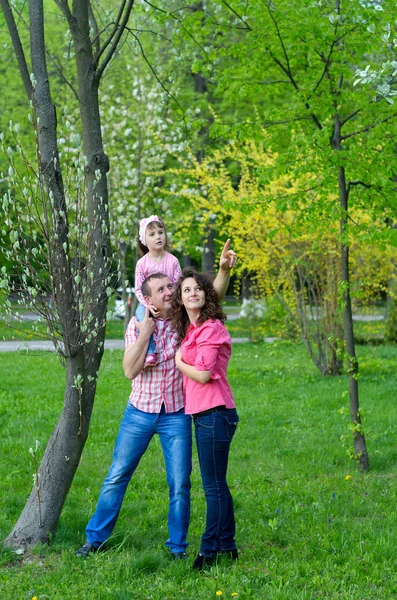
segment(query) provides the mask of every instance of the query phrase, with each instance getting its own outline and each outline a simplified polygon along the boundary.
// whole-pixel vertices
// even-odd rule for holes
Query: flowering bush
[[[242,305],[240,312],[240,317],[247,320],[248,335],[251,341],[255,342],[262,341],[264,337],[264,319],[267,309],[264,301],[258,300],[252,298],[250,299],[244,299]]]

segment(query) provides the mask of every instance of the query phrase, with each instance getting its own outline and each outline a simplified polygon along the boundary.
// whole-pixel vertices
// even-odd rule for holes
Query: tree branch
[[[310,95],[309,93],[308,100],[314,94],[320,85],[323,79],[327,72],[330,65],[330,62],[333,51],[335,44],[335,40],[334,40],[331,45],[327,59],[325,59],[323,53],[321,56],[322,61],[325,62],[324,68],[319,80],[318,81],[314,88]],[[336,29],[335,32],[336,34]]]
[[[113,29],[103,46],[99,51],[95,58],[96,63],[98,63],[100,58],[106,49],[113,39],[118,29],[123,12],[125,7],[126,1],[127,0],[122,0],[122,2],[115,22],[114,23]]]
[[[142,56],[152,72],[155,78],[162,88],[172,99],[176,104],[181,111],[183,118],[185,128],[187,128],[183,109],[182,107],[174,95],[166,88],[148,59],[145,53],[142,45],[139,39],[134,32],[130,28],[126,27],[127,31],[134,37],[139,46]]]
[[[351,187],[354,186],[359,186],[359,185],[368,189],[374,186],[372,184],[368,184],[364,182],[360,181],[350,181],[349,183],[348,181],[346,188],[349,193]]]
[[[355,132],[354,132],[341,136],[342,141],[354,136],[367,132],[381,124],[382,124],[397,116],[397,113],[395,113],[377,123],[370,125],[369,126]]]
[[[349,120],[355,116],[360,112],[361,112],[361,109],[358,109],[340,121],[340,125],[341,127]]]
[[[6,21],[7,26],[13,46],[17,60],[19,69],[25,90],[29,100],[32,98],[33,88],[30,77],[23,48],[11,9],[8,0],[0,0],[0,4]]]
[[[291,80],[275,80],[273,81],[254,81],[251,83],[255,83],[259,85],[264,85],[283,84],[291,84]]]
[[[54,0],[55,3],[65,16],[70,26],[71,21],[73,20],[73,16],[70,10],[70,8],[68,4],[68,0]]]
[[[100,35],[97,22],[91,5],[91,1],[89,0],[88,5],[89,20],[93,29],[94,37],[92,44],[95,50],[96,54],[99,54],[100,50]]]
[[[274,54],[268,46],[266,48],[274,62],[278,65],[281,70],[286,74],[296,91],[300,93],[300,89],[291,72],[289,58],[276,20],[273,15],[268,2],[267,2],[267,8],[276,30],[282,49],[286,62],[287,66],[284,65]],[[310,117],[315,124],[320,131],[323,128],[317,116],[313,113],[309,104],[306,100],[305,102],[305,108],[309,111]],[[223,0],[222,1],[234,14],[238,14]],[[250,28],[251,32],[253,30]]]
[[[72,83],[68,80],[64,74],[62,67],[58,64],[54,56],[49,52],[47,48],[46,49],[46,53],[54,65],[58,73],[65,83],[66,83],[73,93],[78,101],[79,101],[79,97],[77,92]]]
[[[92,40],[91,42],[93,46],[95,45],[99,37],[108,29],[113,26],[114,28],[115,23],[116,22],[112,21],[110,22],[100,30],[99,29],[97,33],[95,36]]]
[[[117,27],[117,31],[114,29],[113,33],[111,34],[110,39],[114,38],[113,39],[111,46],[105,58],[101,64],[97,71],[97,81],[99,81],[116,50],[119,43],[120,39],[126,28],[134,2],[134,0],[128,0],[123,19],[120,24],[119,22],[127,0],[123,0],[120,9],[118,17],[118,21],[116,21]]]
[[[249,31],[253,31],[249,24],[247,23],[241,15],[234,10],[226,0],[222,0],[222,3],[239,19],[244,25],[246,30],[247,29]]]
[[[283,53],[286,61],[287,67],[287,73],[291,80],[292,76],[289,59],[284,42],[283,41],[279,27],[277,22],[271,10],[270,9],[269,3],[267,3],[267,8],[269,15],[272,20],[277,33],[277,36],[280,42]]]

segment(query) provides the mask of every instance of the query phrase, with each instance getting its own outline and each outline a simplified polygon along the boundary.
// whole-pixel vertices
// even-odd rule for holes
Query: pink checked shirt
[[[170,320],[156,319],[156,326],[157,330],[156,343],[159,364],[142,371],[132,382],[132,391],[129,399],[136,408],[146,413],[159,413],[164,402],[167,413],[176,412],[184,407],[182,380],[181,372],[175,366],[176,332],[172,329]],[[128,323],[125,335],[125,346],[136,343],[138,336],[135,316]]]
[[[199,370],[210,371],[212,377],[208,383],[202,384],[183,375],[183,385],[185,396],[185,414],[195,414],[223,404],[228,408],[234,408],[235,404],[232,392],[227,380],[227,367],[231,354],[231,340],[230,335],[221,321],[217,320],[207,320],[201,325],[191,324],[181,345],[181,352],[183,361]]]
[[[135,294],[140,304],[146,305],[142,293],[142,285],[144,280],[150,275],[154,273],[161,273],[169,277],[174,286],[175,286],[181,274],[181,270],[179,262],[172,254],[165,252],[165,256],[161,262],[154,262],[150,259],[148,254],[146,254],[140,259],[138,261],[136,265],[135,276]]]

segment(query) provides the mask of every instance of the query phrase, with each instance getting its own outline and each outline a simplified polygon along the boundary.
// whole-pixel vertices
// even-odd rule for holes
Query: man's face
[[[172,295],[174,290],[174,286],[168,277],[165,277],[161,279],[153,279],[147,283],[151,290],[151,296],[145,296],[145,301],[153,306],[163,313],[168,313],[171,307],[171,303]]]

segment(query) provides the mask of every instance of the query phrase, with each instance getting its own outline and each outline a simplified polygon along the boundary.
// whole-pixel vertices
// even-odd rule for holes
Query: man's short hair
[[[142,289],[142,295],[151,297],[152,293],[152,292],[151,288],[149,284],[151,280],[168,278],[168,276],[163,273],[157,272],[159,273],[154,273],[150,275],[143,281],[141,291]]]

